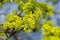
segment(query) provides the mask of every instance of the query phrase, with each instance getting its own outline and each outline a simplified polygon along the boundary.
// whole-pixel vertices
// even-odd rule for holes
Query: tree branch
[[[19,37],[16,36],[18,35],[14,34],[14,35],[15,39],[19,40],[23,40]]]

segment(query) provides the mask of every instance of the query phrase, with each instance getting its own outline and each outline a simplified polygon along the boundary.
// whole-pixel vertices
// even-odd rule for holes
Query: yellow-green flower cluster
[[[7,3],[11,1],[9,0],[0,0],[0,6],[1,6],[5,3]]]
[[[43,40],[59,40],[60,32],[60,28],[54,28],[53,25],[52,21],[50,21],[50,20],[44,23],[43,24],[42,26],[41,23],[42,25],[42,21],[39,25],[39,23],[41,19],[46,19],[44,18],[52,16],[53,11],[53,7],[50,6],[43,2],[44,3],[39,2],[41,3],[34,1],[36,0],[4,0],[0,2],[0,5],[2,5],[2,3],[7,3],[12,2],[16,3],[19,7],[18,6],[18,10],[15,10],[11,12],[14,14],[7,15],[6,21],[5,21],[3,25],[3,28],[6,32],[6,30],[10,31],[7,29],[10,29],[12,33],[13,30],[14,32],[17,31],[22,30],[27,33],[31,32],[32,30],[33,32],[36,31],[40,30],[41,26],[42,27],[42,31],[44,35],[44,36]],[[24,16],[19,15],[21,14],[24,13]],[[17,12],[20,11],[20,14]]]
[[[52,16],[53,15],[53,11],[54,11],[52,6],[47,5],[45,2],[41,2],[43,3],[40,3],[40,7],[42,11],[42,13],[41,13],[43,17],[43,18]]]
[[[47,6],[47,13],[46,11],[47,16],[52,16],[53,14],[52,15],[53,11],[53,7],[51,6]]]
[[[28,25],[29,26],[31,27],[28,27],[33,29],[35,26],[35,22],[34,15],[30,14],[28,15],[27,13],[23,18],[24,23]]]
[[[42,30],[44,31],[42,31],[44,36],[42,40],[60,40],[60,28],[58,27],[53,27],[53,25],[50,25],[53,23],[50,21],[46,22],[43,24]]]
[[[48,36],[50,37],[45,37],[41,40],[60,40],[60,37],[52,36]]]
[[[33,14],[27,15],[26,15],[22,18],[16,15],[12,14],[11,15],[7,15],[7,18],[5,23],[4,21],[3,28],[5,30],[10,29],[11,31],[14,27],[16,31],[17,30],[21,30],[20,29],[24,30],[26,33],[28,31],[29,32],[33,29],[35,28],[35,20],[33,16],[31,15]],[[24,29],[22,29],[22,28],[23,28]]]
[[[45,35],[49,35],[51,28],[53,27],[52,22],[53,21],[48,20],[50,21],[48,21],[44,23],[43,24],[42,28],[44,36]]]
[[[21,30],[21,29],[28,33],[29,32],[33,31],[33,29],[37,29],[39,27],[36,26],[38,22],[38,18],[37,21],[35,18],[37,17],[35,15],[31,13],[32,14],[25,14],[24,17],[21,17],[17,15],[13,14],[7,15],[7,18],[5,23],[4,21],[3,28],[5,30],[10,29],[11,31],[14,27],[15,29],[16,30]],[[37,22],[37,23],[36,24],[36,22]]]
[[[53,27],[50,29],[50,31],[49,31],[49,35],[48,34],[47,35],[44,35],[44,38],[42,40],[60,40],[60,28],[55,28]],[[47,30],[48,31],[49,29]],[[47,33],[47,32],[44,32]],[[46,31],[46,30],[45,31]]]
[[[27,0],[26,2],[23,0],[14,0],[14,2],[15,2],[19,5],[20,11],[22,11],[25,15],[23,17],[19,17],[19,16],[12,14],[14,15],[9,15],[7,16],[7,20],[4,24],[4,27],[3,27],[5,30],[9,28],[10,29],[15,28],[17,30],[18,29],[19,30],[23,28],[23,30],[27,31],[25,30],[37,29],[38,24],[39,26],[38,21],[40,19],[45,17],[43,16],[47,16],[46,17],[50,15],[53,15],[51,14],[53,10],[52,11],[52,7],[49,6],[45,3],[39,3],[33,0]],[[52,26],[50,26],[51,25],[45,24],[44,27],[47,26],[48,26],[50,27],[47,27],[47,29]],[[16,12],[15,11],[15,13],[16,13]],[[51,12],[51,13],[50,14],[50,12]],[[46,14],[47,15],[45,15],[45,14]]]
[[[4,28],[3,26],[4,30],[7,30],[8,28],[11,29],[15,28],[16,30],[20,30],[21,26],[22,28],[21,24],[23,23],[20,17],[16,15],[7,15],[7,17],[6,22],[3,24]]]
[[[30,12],[36,15],[36,19],[48,17],[49,15],[49,17],[53,15],[52,12],[53,14],[53,7],[46,4],[47,3],[42,2],[42,4],[40,1],[40,3],[33,0],[25,0],[27,1],[21,0],[17,0],[19,1],[15,0],[19,6],[20,10],[21,11],[25,13],[26,14],[30,14]]]

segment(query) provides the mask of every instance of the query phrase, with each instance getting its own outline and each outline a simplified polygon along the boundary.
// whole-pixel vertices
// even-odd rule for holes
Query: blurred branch
[[[2,25],[4,24],[0,24],[0,33],[3,33],[4,32],[3,27]]]
[[[15,39],[18,40],[22,40],[19,36],[18,38],[16,34],[14,34],[14,35]]]
[[[5,40],[2,38],[0,38],[0,40]]]

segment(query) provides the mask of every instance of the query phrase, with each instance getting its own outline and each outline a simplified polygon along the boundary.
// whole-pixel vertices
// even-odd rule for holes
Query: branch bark
[[[22,40],[19,36],[18,38],[16,34],[14,34],[14,35],[15,39],[18,40]]]

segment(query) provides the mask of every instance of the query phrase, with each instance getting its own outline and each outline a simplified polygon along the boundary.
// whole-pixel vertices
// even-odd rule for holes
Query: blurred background
[[[55,23],[54,24],[55,27],[59,27],[60,25],[60,0],[37,0],[37,2],[45,2],[49,5],[53,6],[54,8],[54,12],[52,18],[51,16],[51,20]],[[0,9],[0,24],[3,24],[6,19],[6,15],[12,13],[12,9],[13,10],[17,9],[16,10],[18,9],[18,5],[17,5],[13,3],[10,4],[10,3],[6,4],[3,4],[2,8],[1,6]],[[22,38],[24,40],[29,40],[27,39],[34,40],[40,40],[43,36],[41,31],[39,32],[33,32],[29,34],[28,35],[23,32],[18,33],[18,36]],[[15,40],[12,36],[11,39],[11,40]],[[29,37],[28,38],[28,36],[29,36]]]

